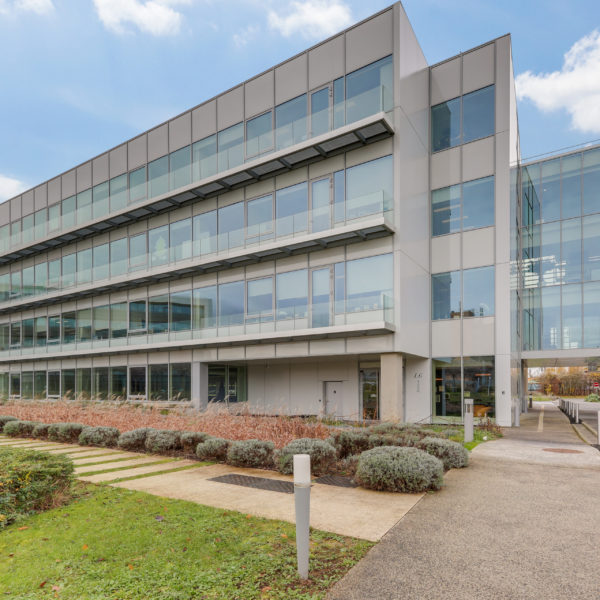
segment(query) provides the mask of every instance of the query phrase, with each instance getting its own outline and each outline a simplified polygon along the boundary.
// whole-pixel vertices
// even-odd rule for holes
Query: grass
[[[311,573],[307,583],[298,579],[295,569],[295,534],[293,525],[181,501],[161,498],[143,493],[109,487],[78,484],[78,498],[69,505],[30,517],[6,529],[0,536],[0,588],[3,597],[19,600],[49,598],[99,600],[110,599],[129,600],[153,598],[165,600],[220,599],[323,599],[325,591],[368,551],[372,543],[316,531],[311,532]]]

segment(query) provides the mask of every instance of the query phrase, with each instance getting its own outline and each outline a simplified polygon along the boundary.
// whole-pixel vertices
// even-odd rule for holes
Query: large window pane
[[[47,293],[48,274],[47,271],[47,263],[43,262],[35,265],[35,294],[38,295]]]
[[[193,181],[196,182],[213,175],[217,172],[217,136],[215,134],[193,144],[192,148],[193,162]]]
[[[460,231],[461,227],[461,185],[452,186],[432,191],[432,235],[437,236]]]
[[[149,377],[149,399],[152,401],[167,401],[169,398],[169,365],[167,364],[148,365]]]
[[[242,122],[227,129],[218,132],[218,170],[221,172],[235,167],[242,164],[244,160],[244,127]]]
[[[94,219],[107,216],[109,212],[109,182],[107,181],[95,186],[92,191],[93,197],[93,215]]]
[[[596,348],[600,347],[600,282],[584,283],[583,290],[583,318],[584,344],[586,348]]]
[[[146,331],[146,300],[140,300],[138,301],[133,301],[129,303],[129,331],[138,332]]]
[[[62,262],[61,259],[57,259],[48,262],[48,291],[55,291],[61,288],[61,273],[62,272],[61,265]]]
[[[91,368],[78,368],[76,371],[76,398],[79,400],[89,400],[91,397],[92,387]]]
[[[242,245],[244,241],[244,202],[240,202],[218,209],[218,228],[219,252]]]
[[[147,234],[146,232],[133,236],[129,238],[129,269],[133,271],[145,268],[147,263]],[[160,228],[164,231],[167,226]],[[166,252],[165,248],[164,252]]]
[[[145,399],[146,393],[146,367],[129,367],[129,395],[138,399]]]
[[[47,318],[42,316],[43,317],[36,317],[35,322],[35,346],[45,346],[47,339]]]
[[[26,348],[31,348],[34,344],[34,337],[35,321],[34,317],[29,319],[24,319],[22,322],[22,346]]]
[[[311,182],[311,232],[317,232],[324,231],[331,228],[331,179],[329,177]]]
[[[346,123],[351,123],[381,111],[386,111],[392,109],[393,99],[393,82],[392,57],[390,56],[347,75],[346,80]]]
[[[34,295],[35,287],[35,278],[34,267],[27,267],[22,270],[22,296],[26,297]]]
[[[451,272],[432,275],[432,316],[433,320],[442,319],[459,318],[461,310],[461,275],[460,271]]]
[[[58,230],[60,228],[61,220],[60,216],[61,206],[59,203],[56,204],[48,208],[48,231],[50,232]]]
[[[36,371],[34,374],[34,398],[38,400],[44,400],[47,398],[46,375],[46,371]]]
[[[302,183],[276,191],[276,221],[277,235],[287,235],[299,232],[306,231],[308,226],[307,212],[308,208],[308,188],[307,183]]]
[[[110,367],[111,399],[119,401],[125,400],[127,397],[127,367]]]
[[[269,110],[269,112],[250,120],[246,124],[246,157],[255,157],[273,149],[273,137],[272,114]]]
[[[75,369],[63,369],[61,372],[61,382],[62,398],[69,400],[75,398],[75,391],[76,387],[75,380]]]
[[[495,126],[495,104],[494,100],[495,88],[494,85],[472,92],[463,96],[463,143],[489,136],[494,134]]]
[[[126,337],[128,328],[127,317],[127,304],[124,302],[110,305],[110,319],[111,339]]]
[[[148,196],[151,198],[167,193],[169,190],[169,156],[165,156],[153,161],[148,164]]]
[[[261,278],[263,279],[251,280],[247,282],[247,320],[254,321],[263,321],[272,320],[273,316],[273,277]]]
[[[560,219],[560,158],[559,158],[542,163],[542,218],[544,222],[554,221]]]
[[[109,243],[93,247],[93,277],[95,281],[106,279],[109,277]]]
[[[202,288],[193,289],[193,329],[197,329],[212,328],[216,326],[217,306],[217,286],[210,286]]]
[[[562,286],[562,349],[582,348],[582,286],[578,284],[576,285],[568,285]]]
[[[148,316],[149,324],[148,329],[149,333],[160,333],[168,331],[169,325],[169,299],[168,295],[162,295],[149,298],[148,305]]]
[[[334,192],[334,219],[335,223],[344,222],[345,218],[346,193],[345,191],[346,185],[345,180],[346,170],[342,170],[340,171],[336,171],[333,176]]]
[[[561,158],[562,182],[562,219],[580,216],[582,212],[581,181],[581,175],[582,159],[581,154]]]
[[[217,211],[214,210],[209,212],[197,215],[193,217],[193,237],[194,255],[196,256],[213,253],[217,251]]]
[[[494,316],[494,267],[485,267],[481,268],[463,270],[463,317],[473,317]]]
[[[33,400],[33,371],[23,371],[21,374],[21,398],[25,400]]]
[[[188,363],[177,363],[170,365],[171,389],[171,395],[170,400],[175,401],[187,401],[191,400],[191,365]]]
[[[110,273],[112,277],[127,273],[128,268],[128,240],[126,237],[121,239],[110,242]]]
[[[109,338],[110,328],[110,305],[105,305],[101,306],[93,307],[93,340],[104,340]]]
[[[346,170],[346,218],[351,219],[391,209],[393,205],[393,162],[392,155],[355,166]]]
[[[542,245],[541,249],[542,263],[542,285],[553,285],[562,282],[562,266],[560,260],[560,222],[555,223],[545,224],[542,227]]]
[[[463,200],[462,221],[464,230],[489,226],[494,225],[494,176],[463,183]]]
[[[127,173],[116,177],[110,180],[110,205],[111,211],[117,211],[126,207],[127,203]]]
[[[358,311],[381,310],[390,306],[393,295],[393,258],[391,254],[375,256],[346,262],[346,311],[350,313]]]
[[[170,154],[169,158],[170,174],[170,189],[173,190],[191,184],[191,148],[189,145]]]
[[[582,246],[581,239],[582,233],[581,226],[581,219],[578,218],[562,221],[562,257],[563,283],[580,282],[582,279]]]
[[[331,325],[331,269],[327,266],[326,268],[316,269],[311,272],[311,327],[326,327]]]
[[[82,309],[77,311],[77,342],[86,342],[91,340],[92,336],[92,308]]]
[[[10,296],[10,273],[5,273],[7,274],[0,275],[0,301],[4,302],[5,301],[9,300]]]
[[[169,260],[169,225],[164,225],[164,226],[152,229],[148,232],[148,242],[152,268],[153,267],[159,265],[167,264]]]
[[[306,318],[308,310],[308,271],[305,269],[277,274],[276,287],[276,308],[278,320],[302,318]]]
[[[97,367],[93,369],[93,396],[94,400],[107,400],[109,397],[109,367]]]
[[[339,128],[345,124],[345,109],[346,105],[345,100],[345,77],[341,77],[333,81],[333,128]]]
[[[20,397],[21,393],[21,374],[13,372],[14,373],[10,373],[10,397]]]
[[[188,218],[170,224],[171,256],[171,261],[176,261],[191,258],[192,254],[192,219]]]
[[[4,351],[9,350],[10,346],[10,323],[0,325],[0,351]]]
[[[600,148],[583,152],[583,205],[585,214],[600,212]]]
[[[48,344],[55,343],[59,343],[61,336],[61,316],[59,315],[48,316]]]
[[[46,233],[47,223],[47,209],[43,209],[35,212],[34,215],[34,227],[35,231],[34,236],[36,240],[45,237]]]
[[[583,276],[584,280],[600,280],[600,214],[594,215],[583,217]]]
[[[129,203],[133,204],[145,200],[147,196],[146,169],[146,165],[136,170],[129,173]]]
[[[77,262],[77,255],[78,254],[75,253],[62,257],[62,288],[69,287],[75,285],[76,280]]]
[[[86,222],[92,220],[92,191],[93,190],[89,189],[77,194],[77,222],[78,224]]]
[[[275,110],[276,134],[276,145],[277,149],[285,148],[303,141],[307,138],[307,97],[305,93],[303,95],[277,106]]]
[[[247,202],[247,238],[257,238],[261,239],[266,236],[270,237],[273,232],[273,196],[270,194]]]
[[[191,291],[186,291],[171,293],[170,298],[170,327],[172,331],[180,331],[189,330],[191,327],[191,314],[192,292]]]
[[[325,133],[330,130],[330,112],[329,108],[330,88],[328,87],[315,92],[311,94],[311,136],[314,137]]]
[[[77,283],[79,284],[91,282],[92,278],[93,259],[92,248],[77,252]]]
[[[21,346],[21,321],[14,321],[10,323],[10,344],[11,348],[17,348]]]
[[[241,325],[244,321],[244,281],[238,281],[219,285],[219,326]]]
[[[460,144],[460,97],[431,107],[432,149],[433,153],[434,152],[446,149]]]
[[[560,308],[561,296],[561,286],[547,287],[542,289],[542,308],[543,312],[542,327],[542,349],[545,350],[561,349],[561,312]]]
[[[48,383],[48,397],[55,398],[60,397],[60,387],[61,375],[60,371],[48,371],[47,381]]]
[[[473,408],[474,416],[483,418],[484,417],[495,418],[495,360],[493,356],[489,357],[464,357],[463,362],[463,390],[464,398],[471,398],[473,401]]]
[[[62,313],[62,336],[63,344],[66,344],[75,342],[76,336],[76,331],[77,313],[73,311]]]
[[[433,360],[433,367],[434,379],[433,383],[434,401],[434,417],[462,417],[462,393],[461,370],[461,358],[439,358]]]

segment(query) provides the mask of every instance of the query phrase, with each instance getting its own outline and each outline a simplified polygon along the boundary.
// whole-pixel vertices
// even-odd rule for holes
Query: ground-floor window
[[[433,360],[433,419],[439,421],[456,419],[461,421],[464,411],[464,398],[473,398],[474,417],[495,417],[495,367],[493,355],[482,357],[468,357],[438,358]]]
[[[247,372],[246,367],[222,365],[208,365],[208,402],[245,402],[247,399]]]

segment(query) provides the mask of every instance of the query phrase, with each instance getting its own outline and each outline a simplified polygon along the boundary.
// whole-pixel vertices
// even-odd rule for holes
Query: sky
[[[212,97],[391,4],[389,0],[0,0],[0,201],[22,192]],[[504,34],[511,33],[517,90],[522,158],[526,158],[577,145],[600,140],[600,3],[596,0],[404,0],[404,6],[430,65]]]

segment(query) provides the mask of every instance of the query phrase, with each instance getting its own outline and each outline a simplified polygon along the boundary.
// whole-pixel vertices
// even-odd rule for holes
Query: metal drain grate
[[[237,474],[227,474],[209,479],[209,481],[213,481],[221,483],[226,483],[246,487],[291,494],[294,494],[294,486],[292,482]]]
[[[315,479],[315,483],[347,488],[354,488],[358,487],[350,478],[337,475],[326,475]]]

